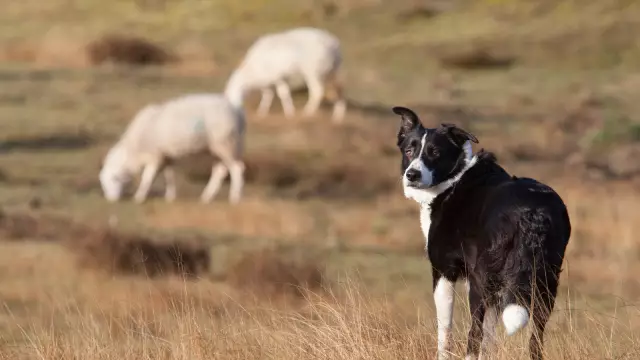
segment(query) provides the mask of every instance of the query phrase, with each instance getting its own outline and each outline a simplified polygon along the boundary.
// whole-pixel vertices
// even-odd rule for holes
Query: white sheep
[[[161,104],[152,104],[145,107],[138,112],[119,140],[107,153],[99,177],[104,194],[108,201],[114,202],[120,199],[124,186],[132,180],[133,176],[143,169],[139,186],[134,196],[135,201],[140,203],[145,200],[157,172],[162,169],[166,182],[165,199],[170,202],[176,198],[175,174],[172,166],[173,160],[206,150],[218,157],[221,161],[213,165],[211,176],[201,196],[201,201],[207,203],[211,201],[218,191],[228,172],[231,179],[229,198],[230,203],[236,203],[240,200],[243,184],[244,164],[242,160],[245,130],[245,118],[242,103],[229,101],[223,94],[191,94],[173,99]]]
[[[261,117],[267,115],[274,97],[273,87],[281,101],[285,116],[289,118],[294,115],[295,109],[291,98],[290,85],[306,83],[309,97],[303,111],[305,117],[315,114],[325,94],[325,86],[329,85],[334,101],[332,119],[336,122],[342,122],[346,111],[346,102],[343,96],[340,71],[342,60],[340,41],[336,36],[322,29],[307,27],[302,27],[281,32],[264,35],[254,42],[239,65],[231,75],[226,86],[225,93],[228,97],[236,99],[244,97],[247,92],[255,89],[263,92],[257,113]]]

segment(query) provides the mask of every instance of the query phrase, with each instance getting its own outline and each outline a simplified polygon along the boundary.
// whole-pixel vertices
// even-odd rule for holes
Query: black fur
[[[530,350],[532,359],[542,359],[542,341],[544,329],[554,305],[564,255],[571,233],[571,224],[565,204],[556,192],[548,186],[533,179],[511,176],[498,164],[494,154],[481,150],[476,156],[477,162],[463,174],[459,181],[435,197],[431,203],[431,223],[428,235],[428,256],[432,265],[434,290],[441,276],[451,281],[466,278],[470,285],[469,297],[472,319],[468,342],[468,354],[478,355],[482,335],[482,324],[486,307],[495,307],[500,315],[507,304],[518,304],[526,307],[533,316]],[[401,107],[403,122],[398,137],[398,146],[402,154],[402,174],[412,160],[420,156],[425,166],[433,171],[434,186],[455,176],[462,170],[464,161],[462,146],[465,140],[478,141],[473,135],[452,125],[445,125],[435,129],[425,129],[418,120],[406,121],[417,116],[407,109]],[[420,148],[420,139],[427,132],[425,151],[421,154],[415,154]]]

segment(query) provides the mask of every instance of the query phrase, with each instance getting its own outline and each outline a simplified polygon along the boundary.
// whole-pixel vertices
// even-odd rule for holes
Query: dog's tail
[[[538,271],[521,271],[514,279],[514,285],[508,290],[503,293],[500,300],[502,312],[502,319],[507,335],[513,335],[528,324],[531,316],[535,321],[537,326],[544,325],[553,307],[555,300],[557,285],[557,279],[558,273],[554,271],[554,267],[549,265],[549,269],[541,269]]]
[[[511,254],[507,260],[507,267],[511,275],[506,286],[499,296],[499,301],[502,321],[507,335],[513,335],[529,323],[531,312],[531,306],[534,290],[536,286],[537,273],[530,264],[535,262],[525,259],[534,257],[525,251]]]
[[[520,270],[513,279],[513,285],[503,293],[500,300],[502,311],[502,320],[507,335],[511,336],[523,328],[529,323],[530,315],[530,310],[528,306],[531,304],[532,294],[532,275],[527,271]]]
[[[523,328],[528,324],[529,320],[529,311],[524,306],[514,303],[510,303],[506,305],[502,313],[502,319],[507,335],[513,335],[519,330]]]

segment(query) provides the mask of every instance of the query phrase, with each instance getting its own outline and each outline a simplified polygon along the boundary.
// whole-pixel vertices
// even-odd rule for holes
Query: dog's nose
[[[406,173],[406,178],[411,182],[415,182],[421,179],[421,173],[419,170],[415,169],[411,168],[413,169],[409,169]]]

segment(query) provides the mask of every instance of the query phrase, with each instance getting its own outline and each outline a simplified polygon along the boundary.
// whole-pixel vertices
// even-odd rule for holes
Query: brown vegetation
[[[143,38],[116,34],[107,34],[91,42],[87,46],[87,53],[92,64],[100,64],[109,62],[121,64],[136,65],[163,65],[177,60],[176,56],[155,43]]]
[[[70,234],[73,234],[78,231],[72,222],[67,219],[54,217],[40,216],[40,217],[24,213],[8,213],[4,211],[0,211],[0,239],[6,241],[40,240],[51,241],[60,241]]]
[[[160,276],[181,275],[188,277],[193,277],[206,274],[209,269],[210,259],[208,248],[202,245],[189,244],[184,241],[164,242],[137,235],[122,234],[109,229],[93,233],[88,237],[76,241],[73,245],[73,250],[77,252],[81,265],[105,270],[116,273],[142,275],[152,278]]]
[[[406,21],[421,20],[430,19],[439,15],[445,10],[442,5],[438,5],[429,2],[419,1],[414,4],[409,8],[399,12],[396,16],[398,20],[402,21]]]
[[[26,213],[2,213],[0,215],[0,239],[14,241],[36,240],[55,241],[65,245],[76,255],[81,266],[93,268],[115,273],[142,275],[149,277],[176,275],[192,277],[204,274],[208,271],[210,263],[209,249],[204,245],[183,239],[172,242],[161,241],[138,235],[126,234],[110,229],[101,229],[75,223],[65,218],[43,215],[37,216]]]
[[[516,58],[512,56],[500,55],[496,54],[494,50],[479,46],[476,46],[471,49],[465,50],[456,49],[456,51],[451,53],[440,56],[440,61],[443,67],[448,68],[455,68],[469,70],[496,69],[507,68],[513,66],[516,61]]]
[[[269,187],[281,193],[288,193],[299,199],[303,199],[312,197],[341,199],[354,198],[367,199],[381,193],[387,192],[396,185],[397,179],[390,173],[381,171],[375,166],[351,159],[324,161],[320,159],[293,163],[290,156],[284,154],[273,153],[269,154],[258,154],[247,156],[247,164],[246,177],[248,183]]]
[[[305,296],[307,290],[317,292],[322,290],[328,284],[320,261],[307,256],[304,260],[295,261],[285,257],[276,250],[265,249],[246,254],[235,264],[229,268],[227,278],[229,282],[239,288],[248,289],[257,294],[269,297],[287,295]]]
[[[19,139],[12,139],[0,142],[0,153],[15,151],[41,151],[47,149],[65,149],[84,148],[90,146],[94,139],[92,139],[91,135],[83,131],[79,131],[74,134],[50,134],[46,136],[22,137]]]
[[[143,37],[109,33],[89,41],[70,32],[58,29],[54,29],[47,32],[42,38],[34,40],[14,40],[0,43],[0,61],[31,64],[42,67],[80,67],[95,66],[107,63],[123,65],[146,66],[152,65],[159,66],[172,65],[177,74],[187,74],[191,73],[210,74],[215,73],[218,67],[215,56],[205,43],[194,39],[188,39],[179,43],[173,51]]]

